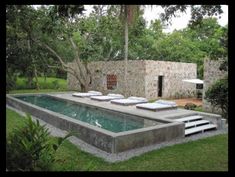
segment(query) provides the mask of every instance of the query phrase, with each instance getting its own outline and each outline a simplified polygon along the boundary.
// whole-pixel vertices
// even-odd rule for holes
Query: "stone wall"
[[[219,68],[222,61],[218,60],[213,60],[205,59],[204,62],[204,79],[203,96],[203,109],[209,112],[217,113],[221,113],[221,110],[219,108],[215,107],[214,107],[208,102],[204,99],[205,95],[205,93],[211,85],[217,81],[218,80],[224,77],[227,72],[225,71],[220,71]]]
[[[137,61],[135,60],[129,60],[128,63],[128,71],[127,78],[128,82],[127,87],[128,88],[126,92],[125,93],[124,87],[125,89],[124,80],[124,61],[101,61],[93,62],[89,63],[88,67],[90,70],[92,74],[91,90],[95,90],[100,91],[104,94],[113,93],[119,93],[128,96],[140,96],[144,97],[145,91],[144,81],[145,71],[145,62],[142,60]],[[116,89],[112,90],[108,90],[107,87],[107,74],[115,74],[117,77],[117,85]],[[78,85],[75,78],[69,74],[68,75],[68,83],[69,89],[79,89]]]
[[[167,98],[184,97],[188,97],[192,96],[196,92],[196,88],[195,84],[184,82],[181,80],[186,79],[193,79],[197,78],[197,65],[192,63],[173,62],[165,61],[153,61],[150,60],[146,61],[146,66],[145,87],[146,97],[149,98],[157,98],[158,96],[158,76],[163,76],[162,97]]]
[[[128,60],[128,71],[127,78],[128,82],[127,87],[127,91],[124,90],[124,61],[103,61],[91,62],[88,66],[92,74],[92,81],[90,86],[90,90],[95,90],[100,91],[104,94],[111,93],[118,93],[122,94],[126,96],[136,96],[145,97],[148,99],[156,99],[158,92],[158,76],[163,74],[163,97],[167,97],[186,96],[190,96],[189,93],[195,92],[197,87],[193,84],[182,82],[182,79],[196,78],[197,74],[197,68],[196,64],[189,63],[173,62],[158,61],[148,60]],[[117,87],[113,90],[107,90],[107,74],[115,74],[117,77]],[[79,90],[79,86],[75,79],[72,75],[68,74],[68,85],[69,89]]]

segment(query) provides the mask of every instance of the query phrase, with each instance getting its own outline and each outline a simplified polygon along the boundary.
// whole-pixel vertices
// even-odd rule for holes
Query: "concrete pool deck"
[[[39,94],[15,94],[7,95],[7,104],[12,107],[24,112],[28,112],[32,115],[53,126],[66,131],[77,131],[80,133],[79,138],[96,148],[98,147],[101,151],[106,151],[107,154],[118,154],[140,148],[142,148],[156,144],[169,143],[178,139],[184,139],[184,129],[185,131],[184,123],[173,120],[176,118],[194,115],[202,115],[214,122],[218,125],[218,129],[220,129],[219,123],[221,119],[220,115],[205,113],[182,109],[165,110],[156,112],[147,110],[139,109],[134,106],[125,106],[113,104],[109,102],[104,102],[92,100],[88,98],[73,97],[71,91],[66,93],[47,93],[42,95],[47,95],[71,102],[84,105],[105,111],[107,111],[112,114],[124,114],[127,116],[132,116],[154,120],[164,124],[134,130],[115,133],[106,130],[75,119],[73,119],[67,116],[50,111],[14,98],[17,95],[41,95]]]
[[[121,112],[126,114],[130,114],[138,116],[140,116],[155,120],[162,120],[163,122],[168,121],[174,121],[174,119],[187,116],[196,115],[200,115],[204,116],[214,123],[217,124],[219,129],[220,129],[221,126],[219,121],[222,117],[220,115],[196,111],[183,109],[179,108],[170,110],[154,111],[139,109],[134,105],[128,106],[119,105],[110,103],[110,101],[100,101],[92,100],[88,97],[89,98],[84,98],[72,96],[71,92],[67,93],[56,93],[48,94],[56,97],[64,99],[73,101],[74,102],[81,103],[98,107],[105,109],[108,109],[114,111]]]

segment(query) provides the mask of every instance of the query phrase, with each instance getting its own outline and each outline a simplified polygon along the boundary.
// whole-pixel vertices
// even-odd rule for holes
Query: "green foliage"
[[[34,123],[31,118],[28,114],[27,116],[27,120],[24,126],[17,127],[13,130],[11,134],[8,135],[6,147],[6,168],[10,171],[31,171],[50,170],[53,162],[55,161],[55,154],[57,150],[64,140],[72,135],[70,133],[63,138],[58,138],[58,142],[56,144],[50,142],[48,129],[45,128],[45,125],[41,126],[38,120]]]
[[[184,109],[192,110],[196,110],[195,109],[197,106],[195,104],[191,103],[186,103],[186,106],[185,104]]]
[[[198,106],[194,109],[195,111],[204,112],[203,108],[201,107],[203,106]]]
[[[16,74],[12,71],[11,70],[9,67],[6,73],[6,92],[10,92],[8,91],[15,89],[16,87],[16,82],[17,78]]]
[[[59,54],[65,63],[70,62],[74,60],[77,52],[82,61],[86,62],[100,60],[123,60],[124,56],[124,32],[122,23],[120,22],[119,15],[125,10],[119,5],[95,5],[91,14],[87,17],[82,14],[84,9],[83,5],[64,5],[46,6],[36,9],[28,5],[8,5],[6,8],[6,58],[7,68],[12,71],[7,77],[7,90],[14,88],[14,75],[19,75],[27,78],[28,88],[35,88],[35,83],[32,81],[36,74],[40,76],[46,76],[66,78],[66,73],[62,71],[61,64],[55,56],[47,50],[36,43],[37,40],[49,46]],[[137,6],[129,6],[129,16],[133,16],[131,25],[129,25],[129,51],[128,58],[133,60],[144,59],[186,62],[192,62],[197,64],[198,71],[197,76],[202,79],[203,77],[203,58],[208,57],[214,59],[227,57],[228,26],[221,27],[215,18],[204,18],[205,15],[221,14],[220,6],[196,6],[173,5],[169,6],[163,6],[165,9],[165,14],[168,19],[177,11],[184,12],[187,7],[191,8],[192,15],[192,19],[199,19],[200,23],[195,23],[180,31],[175,31],[169,34],[162,32],[166,25],[160,20],[152,21],[148,29],[146,23],[143,17],[143,10]],[[71,36],[78,47],[78,51],[73,49],[69,40]],[[220,68],[226,68],[226,62]],[[51,66],[49,70],[47,66]]]
[[[210,87],[208,89],[205,94],[205,99],[213,105],[211,106],[218,106],[222,111],[222,115],[224,118],[228,118],[228,76],[226,76],[226,77],[217,81]]]
[[[55,80],[51,83],[54,85],[54,89],[58,89],[59,88],[59,84],[58,80]]]
[[[56,156],[56,160],[53,164],[53,171],[84,171],[88,170],[95,171],[160,171],[228,171],[228,133],[223,135],[219,135],[199,140],[176,145],[149,152],[122,162],[113,163],[109,163],[100,158],[94,156],[90,154],[80,150],[77,146],[66,140],[63,143],[57,151]],[[6,109],[6,131],[11,133],[16,124],[22,126],[23,118],[13,111]],[[203,152],[203,156],[201,155]]]
[[[54,62],[51,61],[49,56],[45,49],[41,49],[39,46],[34,44],[31,38],[35,35],[38,36],[42,36],[41,28],[40,23],[45,22],[46,16],[41,11],[37,11],[30,6],[24,5],[8,5],[6,9],[6,44],[7,42],[6,51],[6,60],[7,68],[12,70],[14,74],[18,74],[28,78],[28,83],[30,88],[34,87],[32,80],[36,75],[38,73],[48,73],[47,64],[51,64]]]
[[[221,5],[183,5],[162,5],[162,6],[164,9],[164,13],[161,13],[160,16],[162,20],[166,21],[170,21],[172,16],[177,16],[175,15],[179,12],[183,13],[186,12],[187,8],[190,8],[191,13],[191,17],[190,24],[194,26],[200,24],[203,19],[203,17],[207,16],[211,16],[215,15],[216,16],[221,14],[222,13],[223,13]]]
[[[55,78],[51,77],[47,77],[46,79],[43,77],[38,77],[38,83],[40,87],[40,89],[51,89],[66,90],[67,88],[67,81],[64,79]],[[14,88],[19,89],[32,89],[32,87],[30,87],[27,85],[27,81],[26,78],[22,77],[18,77],[16,83],[16,87]],[[35,86],[35,84],[33,88],[37,88]]]

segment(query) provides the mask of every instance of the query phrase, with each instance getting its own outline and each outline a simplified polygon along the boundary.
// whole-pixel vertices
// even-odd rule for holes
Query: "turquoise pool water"
[[[152,126],[159,124],[161,123],[147,119],[141,118],[137,118],[136,117],[123,114],[122,113],[118,114],[114,112],[102,110],[97,108],[91,107],[81,104],[76,104],[69,101],[67,101],[55,98],[50,96],[44,95],[31,95],[27,96],[16,96],[14,97],[21,100],[38,106],[67,116],[87,123],[113,132],[120,132],[137,129],[145,127]]]

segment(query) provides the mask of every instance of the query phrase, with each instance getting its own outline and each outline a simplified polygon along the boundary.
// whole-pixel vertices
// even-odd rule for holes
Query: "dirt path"
[[[202,100],[201,99],[193,98],[189,98],[185,99],[176,99],[171,101],[175,101],[176,102],[178,106],[185,106],[185,104],[190,103],[192,103],[198,106],[202,106]]]

